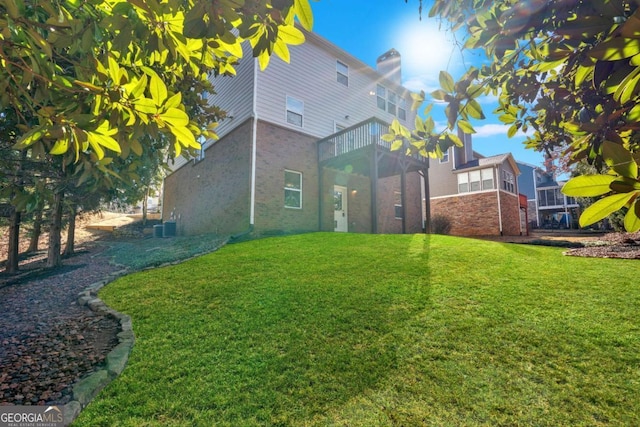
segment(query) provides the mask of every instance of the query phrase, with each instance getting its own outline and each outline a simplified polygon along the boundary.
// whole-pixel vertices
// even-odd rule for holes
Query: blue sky
[[[467,53],[464,58],[456,48],[451,35],[439,30],[438,20],[428,18],[428,12],[431,4],[430,0],[424,0],[423,19],[419,21],[418,0],[325,0],[311,2],[314,15],[314,31],[357,58],[374,68],[378,56],[394,47],[401,53],[403,83],[409,90],[430,92],[438,87],[438,74],[440,70],[447,70],[457,79],[468,65],[478,65],[484,58],[476,54]],[[506,137],[507,130],[492,113],[497,105],[494,99],[488,97],[481,100],[487,120],[473,123],[477,133],[473,135],[473,145],[475,150],[486,156],[511,152],[517,160],[539,166],[543,165],[543,157],[541,153],[525,149],[522,143],[524,136],[518,135],[512,138]],[[434,108],[434,121],[444,124],[445,119],[441,109]]]

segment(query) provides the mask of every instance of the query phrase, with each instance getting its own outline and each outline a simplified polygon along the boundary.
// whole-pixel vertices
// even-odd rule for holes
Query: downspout
[[[535,168],[532,172],[533,176],[534,188],[534,194],[535,209],[536,215],[536,224],[537,228],[540,228],[540,220],[539,209],[537,181],[535,172]]]
[[[499,222],[499,226],[500,236],[504,235],[503,234],[503,226],[502,217],[501,206],[500,187],[500,183],[499,179],[496,180],[498,206]],[[500,177],[499,169],[498,166],[495,170],[498,179]]]
[[[252,231],[255,224],[255,207],[256,185],[256,170],[257,148],[257,124],[258,120],[257,105],[257,91],[258,85],[257,81],[258,69],[258,61],[257,57],[254,61],[254,73],[253,90],[252,115],[253,119],[252,142],[252,159],[251,182],[251,191],[250,214],[250,228]]]
[[[247,229],[231,236],[230,240],[232,241],[240,238],[253,232],[255,224],[255,207],[256,185],[256,169],[257,147],[257,123],[258,119],[257,108],[257,86],[258,60],[254,59],[253,91],[252,108],[252,113],[251,115],[253,120],[252,129],[251,167],[250,200],[250,212],[249,225]]]

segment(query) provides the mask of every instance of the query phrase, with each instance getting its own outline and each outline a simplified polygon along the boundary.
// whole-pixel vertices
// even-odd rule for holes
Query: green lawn
[[[480,426],[555,426],[640,425],[640,264],[636,261],[562,257],[562,249],[499,243],[443,236],[316,233],[238,243],[180,265],[130,275],[108,285],[99,295],[112,307],[132,316],[137,340],[126,370],[85,409],[74,426]]]

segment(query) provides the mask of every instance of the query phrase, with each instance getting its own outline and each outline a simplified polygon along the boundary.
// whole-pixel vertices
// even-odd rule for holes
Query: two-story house
[[[450,234],[468,236],[495,235],[523,235],[527,233],[526,198],[519,195],[517,177],[521,173],[511,153],[486,157],[473,150],[471,136],[459,133],[464,147],[451,147],[441,159],[431,159],[429,173],[431,218],[441,217],[447,220],[450,225]]]
[[[292,47],[290,65],[274,57],[266,70],[261,72],[247,45],[235,77],[219,76],[212,79],[216,93],[209,95],[209,101],[227,111],[229,118],[223,121],[217,130],[219,140],[205,142],[197,160],[179,162],[176,169],[164,181],[163,220],[174,219],[179,234],[195,234],[209,232],[236,234],[251,231],[257,234],[310,231],[338,231],[383,233],[420,232],[423,227],[424,216],[421,191],[426,175],[428,164],[425,158],[405,156],[402,152],[392,152],[380,136],[388,132],[388,124],[395,118],[409,128],[413,127],[415,113],[411,111],[410,92],[401,85],[400,54],[393,49],[380,56],[375,70],[314,33],[306,33],[306,43]]]
[[[534,228],[578,228],[578,222],[580,211],[579,205],[573,197],[565,196],[561,191],[564,181],[557,181],[552,173],[539,167],[518,161],[518,166],[522,172],[519,178],[520,191],[527,195],[530,224]]]

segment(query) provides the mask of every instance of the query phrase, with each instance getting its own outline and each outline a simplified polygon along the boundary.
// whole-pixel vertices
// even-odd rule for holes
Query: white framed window
[[[304,109],[304,102],[290,96],[286,96],[286,117],[287,123],[289,123],[299,127],[303,127]]]
[[[398,107],[398,115],[397,115],[400,120],[406,121],[406,99],[403,97],[399,96]]]
[[[348,87],[349,79],[349,67],[341,61],[337,60],[336,63],[337,82],[342,84]]]
[[[449,149],[445,150],[447,151],[444,151],[442,158],[439,159],[439,163],[441,164],[450,162],[449,161]]]
[[[403,219],[404,214],[403,210],[402,201],[402,195],[401,191],[394,191],[394,215],[395,219]]]
[[[284,177],[284,204],[285,208],[300,209],[302,208],[302,173],[300,172],[289,170],[285,170]]]
[[[480,170],[477,170],[469,172],[469,191],[473,192],[480,191],[481,187],[481,174]]]
[[[378,84],[376,88],[376,92],[377,104],[378,108],[382,109],[382,110],[386,111],[386,89],[383,85]]]
[[[458,192],[460,193],[464,193],[469,192],[469,178],[468,173],[461,173],[457,175],[458,179]]]
[[[493,169],[482,169],[481,172],[482,186],[482,190],[490,190],[494,188],[493,183]]]
[[[515,193],[515,183],[514,174],[509,171],[503,169],[502,174],[502,186],[504,190],[513,193]]]
[[[390,91],[388,91],[388,95],[387,110],[389,113],[395,116],[397,115],[397,96],[394,92]]]
[[[485,168],[487,169],[476,170],[460,173],[457,175],[458,179],[458,193],[476,192],[479,191],[490,190],[494,188],[493,179],[493,168]]]

